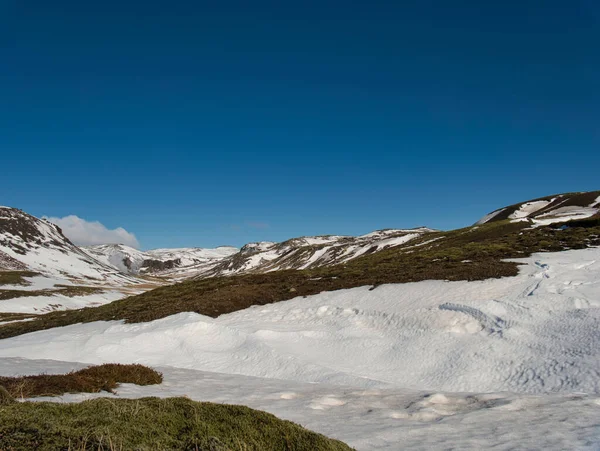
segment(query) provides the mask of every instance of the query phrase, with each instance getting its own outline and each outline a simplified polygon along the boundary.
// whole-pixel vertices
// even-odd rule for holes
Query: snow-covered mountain
[[[0,207],[0,300],[0,312],[36,313],[103,304],[157,286],[126,274],[94,258],[72,243],[64,235],[59,227],[45,220],[37,218],[17,209],[8,207]]]
[[[391,229],[381,230],[357,237],[331,235],[294,238],[280,243],[266,242],[250,243],[243,246],[239,252],[221,260],[218,264],[204,272],[199,273],[197,277],[207,277],[247,273],[259,273],[291,269],[306,269],[334,265],[347,262],[362,255],[378,252],[387,248],[400,245],[435,230],[424,227],[412,229]]]
[[[213,266],[221,260],[238,252],[236,247],[223,246],[212,249],[194,248],[160,249],[145,251],[140,251],[122,244],[107,244],[84,247],[84,251],[88,253],[98,260],[127,274],[149,274],[157,276],[175,276],[191,272],[200,271]]]
[[[8,207],[0,207],[0,269],[9,270],[16,270],[25,269],[41,273],[48,276],[63,278],[94,284],[120,284],[137,282],[135,279],[125,276],[114,268],[95,259],[81,249],[70,242],[64,235],[59,227],[45,220],[37,218],[17,209]]]
[[[600,191],[594,191],[592,192],[585,192],[561,194],[550,196],[516,204],[493,211],[479,220],[476,225],[504,220],[519,221],[528,221],[538,225],[546,225],[554,223],[588,218],[600,214]]]
[[[92,256],[99,261],[124,273],[133,274],[138,274],[142,268],[144,262],[148,259],[148,255],[143,252],[129,246],[121,244],[104,244],[100,245],[82,247],[83,251]]]

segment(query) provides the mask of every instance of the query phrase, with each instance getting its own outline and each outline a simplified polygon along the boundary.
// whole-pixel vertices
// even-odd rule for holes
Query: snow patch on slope
[[[520,208],[510,215],[509,214],[509,219],[519,219],[529,217],[529,216],[545,207],[554,201],[554,198],[550,200],[546,200],[529,202],[522,204]]]
[[[480,220],[475,223],[475,225],[481,225],[486,223],[505,210],[507,209],[503,208],[490,213],[481,218]]]
[[[542,214],[533,219],[534,223],[540,225],[546,225],[558,222],[564,222],[572,220],[583,219],[593,216],[598,212],[598,208],[573,206],[568,206],[555,209],[551,212]]]

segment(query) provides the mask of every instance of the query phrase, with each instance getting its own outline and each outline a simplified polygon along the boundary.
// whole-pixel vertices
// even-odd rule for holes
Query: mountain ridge
[[[193,248],[156,249],[145,251],[140,251],[124,244],[107,244],[103,245],[86,246],[81,249],[92,255],[99,260],[127,274],[175,277],[193,268],[197,270],[206,266],[210,266],[218,260],[226,257],[239,250],[229,246],[220,246],[213,249]]]
[[[410,229],[382,229],[358,236],[325,235],[315,236],[305,236],[289,239],[279,243],[271,242],[248,243],[242,247],[238,253],[224,259],[206,273],[198,274],[195,278],[202,278],[238,274],[262,273],[283,270],[298,269],[300,270],[334,265],[350,261],[364,254],[375,253],[390,247],[398,246],[427,233],[435,232],[435,230],[425,227]]]

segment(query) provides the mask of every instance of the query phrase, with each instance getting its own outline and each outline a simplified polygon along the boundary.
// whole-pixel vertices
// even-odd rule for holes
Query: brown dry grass
[[[43,396],[55,396],[67,393],[94,393],[102,391],[112,392],[120,383],[131,383],[139,385],[146,385],[161,384],[163,375],[153,369],[137,364],[105,364],[103,365],[93,366],[66,374],[60,375],[42,375],[11,377],[0,377],[0,384],[13,398],[27,398]]]

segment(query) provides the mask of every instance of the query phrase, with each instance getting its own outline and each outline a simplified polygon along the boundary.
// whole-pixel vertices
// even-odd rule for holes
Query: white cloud
[[[111,230],[98,221],[87,221],[75,215],[70,215],[62,218],[54,217],[45,217],[43,218],[59,226],[62,230],[65,236],[75,244],[81,246],[104,244],[124,244],[136,248],[140,247],[139,243],[135,235],[120,227]]]

